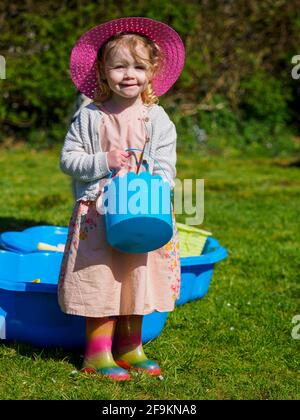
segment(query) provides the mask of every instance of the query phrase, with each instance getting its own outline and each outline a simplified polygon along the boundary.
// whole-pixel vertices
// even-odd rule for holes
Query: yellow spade
[[[65,246],[64,244],[59,244],[56,246],[51,245],[46,243],[40,242],[37,245],[37,249],[42,250],[49,251],[60,252],[64,252]]]

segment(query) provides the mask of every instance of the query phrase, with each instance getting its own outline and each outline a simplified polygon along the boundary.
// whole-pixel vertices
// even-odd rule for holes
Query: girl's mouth
[[[124,88],[128,87],[126,88],[138,86],[136,84],[132,85],[128,85],[120,84],[121,87],[126,87]]]

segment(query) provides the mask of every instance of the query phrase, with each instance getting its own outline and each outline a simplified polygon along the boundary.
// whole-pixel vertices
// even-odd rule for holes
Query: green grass
[[[212,231],[221,244],[227,247],[229,255],[227,259],[216,265],[209,293],[202,299],[178,307],[169,317],[161,335],[144,347],[148,356],[158,360],[164,372],[164,381],[138,374],[130,383],[116,383],[103,379],[78,373],[82,359],[81,352],[72,352],[61,349],[39,349],[20,343],[0,345],[0,399],[299,399],[300,340],[291,338],[293,316],[300,314],[299,299],[299,226],[300,188],[299,163],[290,159],[257,158],[253,159],[202,155],[194,153],[192,157],[178,156],[178,178],[205,178],[205,218],[202,228]],[[19,230],[32,225],[44,223],[67,225],[72,207],[69,179],[58,170],[58,151],[31,151],[22,147],[18,149],[2,150],[0,156],[1,186],[0,231],[11,229]],[[181,215],[177,221],[185,221]]]

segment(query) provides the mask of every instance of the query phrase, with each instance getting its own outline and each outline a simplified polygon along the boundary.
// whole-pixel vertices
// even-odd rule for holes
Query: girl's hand
[[[107,159],[108,165],[110,170],[116,170],[118,171],[125,166],[126,166],[128,157],[132,156],[130,152],[125,152],[124,150],[120,149],[114,149],[107,153]]]

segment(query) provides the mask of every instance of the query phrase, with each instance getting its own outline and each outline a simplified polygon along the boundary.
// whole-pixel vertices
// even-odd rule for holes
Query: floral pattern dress
[[[98,213],[96,207],[96,201],[88,201],[80,200],[75,204],[69,225],[68,236],[60,272],[58,288],[58,301],[61,308],[66,313],[90,317],[98,317],[118,315],[144,315],[154,311],[165,312],[173,311],[180,291],[180,266],[179,243],[174,211],[172,211],[173,223],[173,237],[166,245],[158,249],[147,253],[133,254],[118,251],[110,246],[106,238],[104,216]],[[101,122],[100,131],[101,146],[103,151],[109,151],[115,148],[143,148],[146,134],[144,120],[147,116],[147,107],[143,104],[133,108],[129,108],[117,114],[112,113],[102,106],[103,117]],[[102,179],[99,183],[99,195],[103,189],[106,179]]]

